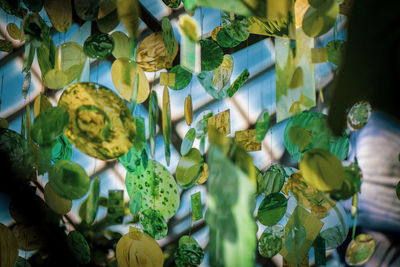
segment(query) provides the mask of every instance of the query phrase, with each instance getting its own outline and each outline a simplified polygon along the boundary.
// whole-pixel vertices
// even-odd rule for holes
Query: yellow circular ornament
[[[375,248],[375,242],[371,235],[367,234],[358,234],[360,235],[356,236],[354,240],[352,240],[346,250],[346,255],[345,260],[348,265],[353,266],[357,266],[362,265],[368,261],[370,259],[374,252]]]
[[[117,158],[127,153],[132,146],[136,135],[136,129],[132,115],[124,101],[109,89],[98,84],[85,82],[86,83],[76,83],[66,88],[59,101],[58,105],[67,109],[70,120],[64,134],[72,144],[85,154],[103,160],[109,160]]]
[[[152,238],[146,234],[141,232],[138,228],[130,227],[129,233],[126,234],[118,241],[116,249],[116,256],[119,267],[137,267],[141,266],[152,267],[159,267],[163,266],[164,259],[162,251],[157,242]]]
[[[175,49],[172,55],[169,54],[164,44],[163,38],[161,32],[155,32],[146,37],[139,45],[137,49],[136,56],[136,61],[139,65],[144,71],[153,72],[163,69],[168,69],[172,67],[173,61],[177,54],[178,50],[178,44],[175,39]]]
[[[15,23],[9,23],[6,28],[7,32],[11,38],[15,40],[19,40],[21,37],[21,31]]]
[[[137,82],[136,78],[140,79],[138,82],[137,92],[136,103],[142,103],[148,98],[150,91],[149,83],[145,74],[142,69],[138,64],[131,60],[127,58],[118,58],[113,62],[111,69],[111,77],[114,85],[117,90],[124,99],[128,101],[131,101],[135,80]]]
[[[328,191],[337,190],[341,188],[344,178],[345,174],[344,169],[339,159],[332,153],[326,150],[317,148],[318,149],[313,149],[304,154],[299,164],[300,171],[306,183],[309,184],[322,191]]]
[[[47,183],[44,189],[44,197],[47,204],[52,210],[58,214],[63,215],[67,213],[71,210],[72,206],[72,201],[73,200],[67,199],[57,194],[51,186],[50,183]]]

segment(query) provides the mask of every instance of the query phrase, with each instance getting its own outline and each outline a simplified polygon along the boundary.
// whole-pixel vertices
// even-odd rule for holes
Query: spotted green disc
[[[279,192],[277,193],[273,193],[265,197],[261,203],[258,209],[258,220],[259,220],[261,224],[271,226],[276,224],[282,218],[286,211],[287,207],[287,200],[285,196]]]
[[[65,89],[59,101],[58,105],[63,107],[68,110],[70,120],[64,134],[73,145],[87,155],[104,160],[108,160],[117,158],[127,153],[132,146],[136,135],[136,129],[132,115],[124,101],[113,92],[107,88],[94,83],[75,83]]]
[[[65,198],[70,199],[78,199],[82,197],[86,194],[89,189],[90,184],[90,180],[84,169],[76,163],[65,160],[57,161],[49,173],[49,183],[56,193]]]
[[[112,52],[114,48],[114,43],[113,38],[109,35],[105,33],[97,33],[92,35],[87,38],[84,44],[83,50],[85,54],[89,57],[97,59],[103,59],[110,55]]]
[[[90,248],[86,240],[82,234],[78,231],[72,231],[68,234],[67,239],[67,241],[68,247],[74,257],[78,262],[82,264],[86,264],[90,262],[91,258],[90,252]]]
[[[160,211],[163,217],[167,219],[171,218],[176,212],[179,206],[180,201],[178,187],[174,178],[172,175],[163,165],[156,161],[148,159],[147,168],[144,168],[142,160],[137,157],[135,172],[127,172],[125,181],[128,193],[131,199],[133,196],[133,192],[137,190],[141,193],[142,199],[142,205],[141,210],[152,208]]]
[[[144,233],[145,233],[157,240],[159,240],[163,238],[167,235],[167,231],[168,229],[167,224],[165,220],[161,214],[160,211],[151,209],[148,209],[144,210],[139,218],[139,222],[142,224]]]
[[[202,39],[201,41],[200,39],[201,51],[201,70],[204,71],[210,71],[215,69],[220,66],[223,60],[223,56],[224,56],[222,49],[213,41],[208,39]]]
[[[187,71],[179,65],[176,66],[175,66],[170,70],[168,71],[171,73],[175,73],[175,84],[174,86],[170,86],[168,87],[174,90],[181,90],[188,86],[191,81],[192,77],[192,73],[191,73]]]
[[[33,140],[40,145],[49,145],[55,143],[56,139],[62,134],[64,130],[67,126],[69,122],[69,117],[68,112],[65,108],[61,107],[53,107],[48,109],[47,109],[39,114],[34,123],[32,127],[30,135]]]
[[[199,150],[195,148],[191,148],[188,153],[181,157],[178,163],[176,170],[176,180],[180,187],[185,188],[189,188],[194,185],[200,176],[202,169],[202,165],[203,161]]]

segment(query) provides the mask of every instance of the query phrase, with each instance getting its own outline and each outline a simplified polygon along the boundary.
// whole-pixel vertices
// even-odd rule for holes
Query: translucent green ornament
[[[259,220],[261,224],[270,226],[275,224],[282,218],[286,211],[287,207],[287,201],[286,197],[282,194],[278,192],[279,193],[275,193],[271,194],[264,198],[264,199],[261,203],[258,209],[258,220]]]
[[[201,70],[204,71],[210,71],[215,69],[220,66],[223,60],[223,56],[224,56],[222,49],[218,46],[218,44],[211,40],[207,39],[202,39],[201,41],[200,39],[201,51]]]
[[[188,86],[191,81],[192,77],[192,73],[191,73],[187,71],[182,67],[179,65],[177,65],[167,72],[172,73],[176,74],[175,75],[175,85],[173,86],[168,86],[170,89],[175,90],[181,90]]]
[[[370,104],[366,101],[361,101],[356,103],[355,103],[350,110],[347,116],[347,124],[349,128],[353,131],[360,130],[368,121],[372,113],[372,109]]]
[[[148,209],[144,210],[139,218],[139,222],[142,224],[144,232],[152,237],[157,240],[159,240],[163,238],[167,235],[167,228],[168,230],[167,224],[164,218],[161,214],[160,211],[151,209]]]
[[[367,262],[373,254],[375,249],[375,242],[371,235],[367,234],[358,234],[360,235],[356,236],[354,240],[352,240],[346,250],[346,255],[345,259],[346,263],[352,266],[358,266],[363,264]]]
[[[328,127],[326,120],[327,116],[323,114],[315,112],[303,112],[293,117],[286,126],[284,133],[284,144],[289,153],[296,161],[300,161],[303,155],[308,151],[315,148],[319,148],[330,151],[341,160],[343,160],[347,157],[349,149],[349,141],[346,133],[339,137],[334,136]]]
[[[186,266],[194,267],[200,265],[204,257],[204,252],[195,239],[189,236],[182,236],[179,241],[179,245],[174,255],[175,262],[178,267],[188,267]]]
[[[86,264],[90,262],[91,258],[90,252],[90,248],[86,240],[82,234],[77,231],[73,231],[68,234],[67,241],[68,247],[71,252],[76,260],[80,263],[82,264]]]
[[[72,155],[72,146],[68,140],[64,135],[60,135],[57,139],[57,143],[52,147],[52,152],[51,150],[52,156],[51,154],[51,159],[54,163],[60,160],[70,160]]]
[[[113,51],[114,47],[114,42],[113,38],[109,35],[105,33],[97,33],[92,35],[87,38],[84,44],[83,50],[85,54],[89,57],[99,59],[103,59],[110,55]]]
[[[268,258],[272,257],[278,253],[281,249],[283,244],[282,239],[284,235],[284,226],[278,224],[273,226],[268,226],[263,232],[259,240],[258,246],[259,253],[264,257],[268,257]]]
[[[282,166],[278,164],[275,164],[270,167],[267,170],[261,177],[259,175],[258,184],[258,193],[263,195],[266,196],[270,195],[270,194],[279,192],[282,188],[284,184],[286,176],[287,176],[285,171]]]

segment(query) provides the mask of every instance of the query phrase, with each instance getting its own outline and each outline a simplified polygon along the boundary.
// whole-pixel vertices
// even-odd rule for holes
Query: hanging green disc
[[[118,59],[118,58],[123,57],[130,59],[133,57],[133,43],[131,39],[124,33],[120,31],[114,31],[111,35],[112,38],[114,42],[114,47],[112,53],[114,57]]]
[[[222,49],[213,41],[208,39],[202,39],[201,41],[200,39],[201,51],[201,71],[210,71],[220,66],[223,60],[223,56],[224,56]]]
[[[349,128],[353,131],[359,130],[366,125],[372,113],[372,108],[370,104],[366,101],[359,101],[353,105],[347,115],[347,124]]]
[[[266,196],[261,203],[258,209],[258,220],[259,220],[261,224],[271,226],[276,224],[282,218],[286,211],[287,207],[287,201],[286,197],[282,194],[278,192],[279,193],[273,193],[269,195]]]
[[[235,80],[227,90],[227,95],[230,97],[232,97],[243,85],[247,80],[248,79],[250,74],[248,70],[249,69],[244,69],[241,73]]]
[[[70,199],[78,199],[82,197],[86,194],[89,189],[90,184],[90,180],[84,169],[76,163],[65,160],[57,161],[49,173],[49,182],[52,187],[56,193],[65,198]]]
[[[32,172],[34,164],[34,153],[31,146],[27,140],[17,133],[11,130],[3,128],[0,128],[0,155],[6,155],[6,158],[10,160],[4,164],[9,164],[8,166],[20,179],[27,180],[31,177]]]
[[[188,86],[191,81],[192,77],[192,73],[191,73],[187,71],[179,65],[175,65],[170,71],[169,69],[169,73],[175,73],[175,85],[173,86],[169,86],[170,89],[177,90],[181,90]]]
[[[197,76],[200,83],[206,91],[209,94],[213,97],[220,100],[226,96],[229,83],[233,69],[233,58],[228,54],[224,54],[223,61],[219,67],[212,71],[203,71]]]
[[[282,240],[285,232],[283,226],[279,225],[270,226],[266,227],[261,236],[259,240],[258,247],[259,252],[263,257],[267,257],[270,258],[277,254],[282,248],[283,244]]]
[[[168,166],[170,163],[170,153],[171,135],[171,116],[170,99],[168,90],[167,86],[164,87],[163,95],[163,99],[162,120],[162,129],[164,140],[165,159]]]
[[[165,220],[161,214],[160,211],[151,209],[148,209],[144,210],[139,218],[139,222],[142,224],[144,233],[145,233],[157,240],[159,240],[163,238],[167,235],[167,231],[168,229],[167,224]]]
[[[83,50],[85,54],[89,57],[99,59],[103,59],[109,56],[112,52],[114,48],[114,43],[113,38],[109,35],[105,33],[97,33],[92,35],[87,38],[84,44]]]
[[[195,138],[196,132],[194,128],[191,128],[186,134],[182,142],[180,150],[182,156],[186,155],[190,150],[191,149]]]
[[[37,12],[41,11],[41,10],[43,6],[43,0],[23,0],[24,3],[27,8],[33,12]]]
[[[339,13],[339,7],[336,0],[326,0],[320,5],[316,8],[311,5],[303,17],[302,26],[303,30],[306,35],[310,37],[316,37],[321,35],[329,31],[334,25],[337,17]]]
[[[201,156],[200,151],[195,148],[191,148],[187,154],[181,157],[178,163],[176,170],[176,178],[177,182],[181,188],[189,188],[193,186],[197,181],[200,176],[202,169],[203,162]]]
[[[99,6],[100,0],[74,0],[74,5],[76,13],[80,19],[87,21],[91,21],[96,20],[98,16]]]
[[[255,132],[256,141],[258,142],[262,142],[264,138],[267,133],[269,128],[269,124],[270,116],[267,110],[263,110],[265,111],[262,111],[257,120],[255,128],[256,128],[256,134]]]
[[[51,89],[59,89],[69,84],[78,77],[81,73],[86,62],[87,57],[83,51],[82,47],[77,43],[73,42],[66,42],[57,47],[55,53],[55,68],[50,70],[43,74],[43,80],[46,86]]]
[[[225,28],[221,28],[217,34],[216,36],[216,40],[218,44],[222,47],[227,48],[231,48],[235,47],[241,43],[242,42],[234,39],[230,36]]]
[[[365,263],[370,259],[373,254],[375,250],[375,242],[371,235],[367,234],[359,234],[359,235],[355,237],[355,239],[351,241],[346,250],[346,255],[345,259],[346,263],[352,266],[355,266],[362,265]]]
[[[72,156],[72,147],[69,141],[68,140],[64,135],[60,135],[57,139],[57,140],[56,144],[52,147],[51,155],[51,159],[54,163],[60,160],[70,160]]]
[[[293,117],[286,126],[284,133],[284,144],[289,153],[296,161],[300,161],[305,152],[314,148],[321,148],[329,151],[333,153],[342,161],[347,157],[349,149],[349,142],[346,132],[340,137],[335,137],[327,126],[326,120],[327,116],[323,114],[315,112],[303,112]]]
[[[89,195],[87,199],[86,208],[86,212],[84,220],[85,220],[87,224],[92,224],[96,217],[99,205],[100,182],[100,177],[97,177],[93,179],[90,189],[89,194]]]
[[[208,130],[208,117],[209,119],[212,115],[213,117],[213,112],[210,110],[205,110],[198,114],[195,121],[194,121],[193,125],[195,125],[196,133],[196,138],[201,138],[207,134]]]
[[[86,240],[82,234],[78,231],[72,231],[68,234],[67,239],[67,241],[68,247],[71,252],[76,260],[80,263],[82,264],[86,264],[90,262],[91,258],[90,252],[90,248]]]
[[[17,261],[15,263],[14,267],[31,267],[30,263],[24,258],[23,258],[20,256],[18,256]]]
[[[201,263],[204,257],[204,253],[202,249],[195,239],[190,236],[182,236],[179,240],[179,244],[177,249],[174,255],[174,259],[176,264],[178,267],[193,266],[199,266]]]
[[[328,61],[334,64],[339,66],[344,53],[345,47],[346,42],[341,40],[333,40],[329,42],[326,44],[328,56]]]
[[[249,23],[246,17],[242,16],[234,15],[234,19],[231,19],[231,17],[227,15],[223,15],[221,19],[224,19],[224,28],[230,37],[235,40],[240,42],[244,41],[248,39],[250,34],[249,27]]]
[[[137,158],[136,163],[137,165],[134,172],[127,172],[125,181],[128,193],[131,199],[135,191],[139,191],[141,193],[142,201],[142,205],[141,210],[152,208],[160,211],[162,216],[167,219],[171,218],[175,214],[179,207],[180,200],[179,196],[178,187],[174,178],[172,175],[163,165],[156,161],[152,160],[148,160],[147,168],[144,168],[141,158]]]
[[[163,17],[162,22],[162,36],[165,47],[170,55],[172,56],[174,54],[175,48],[175,38],[174,34],[173,29],[169,20],[168,17]]]
[[[149,113],[148,117],[149,129],[149,145],[151,157],[155,158],[154,157],[155,153],[156,133],[156,126],[158,122],[159,111],[158,100],[156,91],[151,91],[149,103]]]
[[[51,186],[50,183],[47,183],[44,189],[44,196],[46,203],[52,210],[58,214],[63,215],[67,213],[71,210],[72,206],[72,201],[69,199],[63,197],[56,193]]]
[[[105,33],[107,33],[111,31],[118,26],[120,21],[118,15],[117,9],[115,7],[115,9],[106,15],[102,17],[97,19],[96,22],[100,32]],[[107,0],[102,0],[105,1],[109,1]]]
[[[40,113],[38,117],[36,118],[34,123],[31,129],[31,134],[30,132],[31,137],[34,141],[40,145],[50,145],[55,143],[57,138],[63,133],[65,129],[69,122],[69,117],[68,112],[65,108],[61,107],[52,107]]]
[[[178,8],[181,3],[181,0],[163,0],[163,3],[169,7],[172,8]]]
[[[58,105],[67,109],[70,117],[68,126],[64,134],[73,145],[87,155],[104,160],[108,160],[117,158],[127,153],[132,146],[136,135],[136,129],[132,115],[124,101],[109,89],[94,83],[75,83],[65,89],[59,101]]]
[[[259,179],[258,184],[258,192],[264,195],[265,196],[267,196],[271,194],[280,192],[284,184],[286,176],[286,172],[282,166],[278,164],[274,164],[266,170],[267,171],[263,174],[261,179]]]

